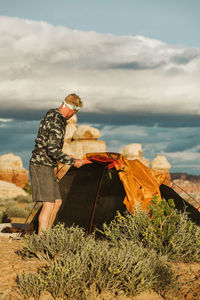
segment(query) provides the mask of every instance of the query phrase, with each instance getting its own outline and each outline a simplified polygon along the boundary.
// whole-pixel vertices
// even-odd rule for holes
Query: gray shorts
[[[43,165],[30,164],[29,170],[31,179],[32,195],[33,201],[38,202],[55,202],[56,199],[61,199],[61,196],[58,182],[54,174],[54,168],[52,167],[47,166]]]

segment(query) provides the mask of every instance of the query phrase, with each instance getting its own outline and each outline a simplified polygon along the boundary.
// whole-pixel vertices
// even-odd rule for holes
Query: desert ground
[[[48,263],[44,260],[40,260],[36,258],[26,259],[23,256],[23,249],[24,245],[22,239],[18,239],[1,236],[0,239],[0,268],[1,272],[0,281],[0,300],[12,300],[21,299],[20,295],[17,292],[17,275],[22,273],[23,271],[30,272],[36,272],[39,268],[43,267]],[[106,293],[99,295],[94,292],[91,296],[90,300],[138,300],[160,300],[164,299],[171,300],[179,300],[183,299],[190,300],[200,300],[200,264],[188,264],[178,263],[171,266],[175,270],[177,287],[176,291],[172,290],[167,291],[164,295],[159,295],[153,291],[149,291],[141,294],[135,297],[128,297],[119,292],[115,294]],[[53,300],[52,295],[45,293],[40,296],[40,300]]]

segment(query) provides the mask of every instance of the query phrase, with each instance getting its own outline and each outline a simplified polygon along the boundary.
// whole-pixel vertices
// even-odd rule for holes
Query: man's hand
[[[80,159],[76,159],[73,165],[77,168],[78,168],[88,163],[88,160]]]

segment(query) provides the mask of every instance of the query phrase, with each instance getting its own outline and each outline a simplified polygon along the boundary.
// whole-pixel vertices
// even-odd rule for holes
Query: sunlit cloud
[[[178,47],[168,45],[160,41],[141,36],[120,36],[79,31],[60,26],[54,26],[47,23],[2,16],[0,20],[1,70],[0,74],[1,78],[0,96],[1,106],[1,113],[12,108],[21,109],[47,109],[53,106],[57,106],[66,93],[75,92],[80,94],[85,103],[83,111],[102,113],[108,110],[110,114],[116,112],[131,113],[146,112],[156,114],[179,114],[200,115],[199,99],[200,49],[196,48]]]
[[[5,123],[11,122],[12,120],[13,119],[0,118],[0,122]]]

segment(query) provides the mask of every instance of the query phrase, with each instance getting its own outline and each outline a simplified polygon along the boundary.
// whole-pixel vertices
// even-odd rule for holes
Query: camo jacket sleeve
[[[49,136],[48,144],[47,148],[47,152],[48,156],[63,164],[67,164],[72,165],[75,161],[76,160],[71,157],[62,152],[63,143],[62,140],[62,133],[61,131],[60,133],[58,128],[51,128]]]
[[[66,122],[64,127],[61,121],[60,123],[59,120],[56,118],[50,122],[49,123],[48,125],[49,129],[48,141],[47,148],[47,155],[57,161],[58,161],[63,164],[72,165],[75,161],[75,159],[70,156],[69,156],[64,153],[63,153],[62,149],[64,142],[65,130],[66,124]]]

